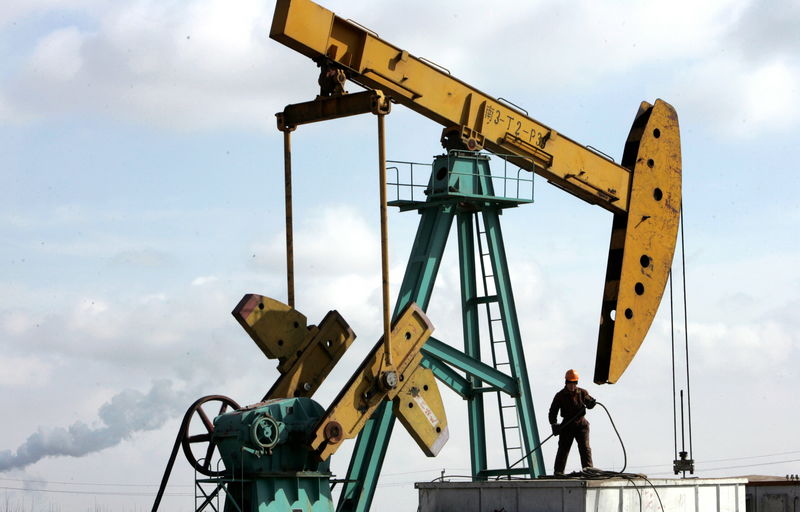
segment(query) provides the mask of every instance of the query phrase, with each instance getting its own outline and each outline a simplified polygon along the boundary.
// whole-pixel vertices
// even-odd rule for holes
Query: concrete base
[[[745,512],[745,478],[703,479],[635,479],[613,478],[600,480],[568,479],[504,480],[485,482],[425,482],[414,484],[419,491],[419,512],[644,512]]]

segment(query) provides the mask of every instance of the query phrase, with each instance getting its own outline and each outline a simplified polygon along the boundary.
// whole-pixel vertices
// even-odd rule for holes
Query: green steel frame
[[[487,157],[464,151],[436,157],[426,192],[429,196],[425,202],[405,203],[403,209],[419,209],[421,217],[394,311],[395,316],[410,302],[416,302],[423,310],[427,309],[452,224],[456,220],[458,234],[464,345],[464,352],[431,337],[423,349],[423,365],[432,370],[439,380],[468,401],[472,475],[476,479],[485,479],[490,476],[521,474],[534,478],[545,473],[541,452],[529,453],[539,442],[539,437],[500,225],[499,215],[502,208],[530,201],[494,196]],[[380,407],[368,421],[356,443],[337,512],[366,512],[370,508],[394,424],[392,405],[387,402]],[[527,467],[494,469],[487,468],[486,437],[483,394],[487,391],[505,393],[515,399]],[[489,301],[497,302],[509,357],[509,375],[482,361],[478,306]],[[480,298],[476,284],[475,217],[478,213],[482,217],[493,274],[496,296]]]

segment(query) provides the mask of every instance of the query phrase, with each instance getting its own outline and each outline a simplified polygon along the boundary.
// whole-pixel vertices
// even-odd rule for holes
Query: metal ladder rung
[[[492,257],[495,240],[489,239],[486,227],[481,221],[481,216],[475,215],[475,230],[477,234],[477,251],[483,287],[484,297],[475,298],[475,304],[485,304],[493,366],[497,369],[508,366],[513,374],[514,368],[511,362],[512,357],[505,327],[505,321],[502,307],[497,311],[493,311],[490,305],[494,303],[500,304],[500,290],[494,290],[495,294],[490,297],[489,292],[497,270],[494,266],[496,259]],[[518,402],[513,399],[509,402],[504,402],[502,393],[498,393],[499,418],[504,449],[504,453],[506,465],[510,464],[512,459],[517,457],[511,453],[524,454]],[[503,362],[497,362],[503,356],[497,353],[496,347],[502,344],[506,345],[504,349],[500,347],[499,352],[506,351],[507,361]],[[509,446],[508,444],[514,437],[521,444],[517,446]],[[499,331],[496,322],[501,322],[501,327],[504,331]],[[514,411],[511,415],[503,412],[510,409]],[[495,339],[495,334],[499,335],[503,339]],[[492,314],[499,314],[499,317],[492,318]],[[513,425],[506,424],[515,421]],[[523,464],[527,466],[527,459]],[[513,472],[508,470],[509,476]]]

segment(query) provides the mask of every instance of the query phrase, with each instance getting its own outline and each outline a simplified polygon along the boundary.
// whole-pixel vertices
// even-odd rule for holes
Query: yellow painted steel
[[[487,149],[498,154],[514,154],[520,157],[514,160],[520,167],[534,170],[555,184],[586,200],[613,211],[624,211],[628,208],[629,171],[517,110],[464,83],[440,69],[377,37],[373,34],[309,0],[278,0],[270,35],[274,39],[313,59],[328,59],[348,69],[351,79],[371,89],[380,89],[394,100],[447,127],[465,127],[481,137]]]
[[[307,319],[303,314],[287,305],[269,297],[253,294],[246,294],[234,309],[232,314],[266,356],[271,359],[278,359],[282,362],[296,357],[296,352],[301,349],[303,343],[307,337]]]
[[[355,334],[341,315],[336,311],[329,311],[318,326],[306,326],[306,317],[292,308],[271,298],[255,294],[246,294],[233,311],[234,316],[266,355],[272,359],[279,359],[278,369],[281,375],[262,400],[278,398],[311,397],[316,391],[355,339]]]
[[[328,409],[317,427],[311,445],[320,460],[327,460],[341,445],[344,440],[356,437],[372,414],[384,400],[392,400],[410,393],[410,386],[427,383],[427,376],[413,377],[422,359],[419,352],[433,331],[433,327],[428,318],[415,303],[411,303],[392,324],[390,339],[391,352],[397,374],[397,387],[386,386],[383,372],[383,340],[379,341]],[[413,430],[412,435],[422,440],[421,445],[426,453],[435,455],[447,439],[446,419],[437,388],[430,387],[423,399],[443,427],[437,439],[431,439],[430,432],[422,432],[424,425],[414,417],[406,426]]]
[[[382,115],[389,114],[391,110],[391,104],[381,91],[365,91],[356,93],[317,99],[312,101],[289,105],[281,112],[276,114],[278,129],[285,132],[290,131],[301,125],[367,113]]]
[[[664,291],[672,262],[679,223],[681,203],[681,152],[678,119],[675,110],[665,102],[657,100],[654,106],[642,103],[627,142],[623,163],[634,168],[631,195],[631,208],[629,212],[615,215],[602,311],[595,376],[596,383],[615,383],[628,366],[642,343],[656,313]]]
[[[277,0],[270,37],[322,64],[344,69],[349,79],[369,89],[380,90],[391,99],[443,125],[448,133],[456,133],[469,149],[485,148],[518,165],[541,175],[553,184],[582,199],[611,211],[614,215],[595,373],[596,383],[615,382],[625,369],[643,341],[660,303],[674,252],[679,214],[681,179],[680,138],[675,110],[665,102],[657,100],[653,109],[639,114],[626,144],[625,155],[620,165],[559,133],[522,112],[453,77],[445,70],[380,39],[373,33],[308,0]],[[644,133],[644,126],[635,124],[646,118],[663,124],[662,136]],[[659,188],[666,199],[653,203],[654,187]],[[653,265],[636,265],[636,260],[646,254]],[[646,165],[650,159],[658,163],[653,166]]]
[[[445,410],[435,377],[432,371],[419,365],[423,356],[419,355],[411,365],[416,368],[410,377],[405,380],[405,384],[398,395],[394,400],[393,407],[395,415],[425,454],[430,457],[436,456],[449,438],[449,434]]]

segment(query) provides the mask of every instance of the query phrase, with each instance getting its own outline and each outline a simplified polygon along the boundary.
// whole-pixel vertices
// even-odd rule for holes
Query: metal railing
[[[477,172],[466,172],[452,171],[451,160],[455,158],[463,159],[472,157],[476,159],[490,158],[486,153],[457,150],[451,150],[448,154],[447,176],[445,181],[450,182],[452,177],[474,180],[489,180],[492,189],[479,194],[460,193],[454,190],[450,195],[462,195],[468,197],[488,197],[506,202],[529,203],[534,201],[535,186],[534,175],[530,170],[524,169],[508,162],[503,156],[520,158],[516,155],[498,155],[503,163],[502,172],[491,171],[490,175],[486,176]],[[433,164],[398,160],[387,160],[387,194],[393,204],[424,202],[434,193],[431,175]],[[531,170],[534,162],[531,161]]]

